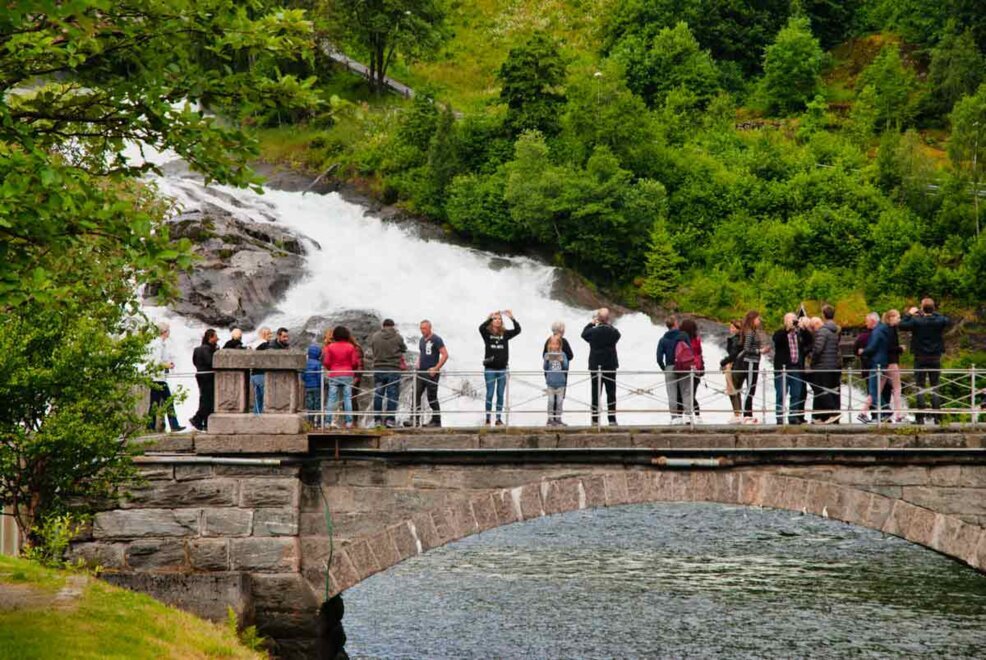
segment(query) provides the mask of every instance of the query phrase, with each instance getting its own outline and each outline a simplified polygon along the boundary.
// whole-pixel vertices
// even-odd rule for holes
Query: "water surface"
[[[575,512],[499,528],[413,558],[346,591],[348,651],[357,658],[517,658],[706,657],[986,657],[986,576],[931,551],[874,531],[789,512],[693,503],[637,505]]]

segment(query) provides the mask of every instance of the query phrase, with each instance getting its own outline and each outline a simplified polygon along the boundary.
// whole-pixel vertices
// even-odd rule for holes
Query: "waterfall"
[[[476,412],[449,414],[446,425],[477,425],[482,419],[484,385],[482,375],[483,344],[477,328],[492,310],[511,309],[522,326],[522,333],[510,342],[511,425],[542,425],[546,420],[541,350],[554,320],[566,323],[566,336],[576,353],[570,369],[587,370],[588,345],[579,336],[592,313],[551,298],[556,269],[528,257],[506,256],[422,237],[408,227],[380,219],[334,193],[322,195],[266,189],[263,194],[225,187],[206,188],[191,179],[168,176],[155,180],[161,193],[176,200],[187,211],[202,199],[257,222],[275,222],[316,242],[322,248],[308,251],[308,274],[287,291],[277,310],[261,325],[295,327],[310,317],[347,309],[372,310],[395,321],[409,348],[416,351],[420,320],[427,318],[448,346],[449,358],[440,394],[444,410]],[[614,321],[623,336],[618,346],[621,370],[617,378],[621,424],[665,424],[669,414],[645,414],[636,410],[666,407],[664,377],[658,373],[633,375],[629,372],[656,371],[656,345],[665,330],[642,313],[627,313]],[[148,308],[151,317],[170,321],[178,373],[192,373],[191,350],[198,344],[206,325],[159,308]],[[587,404],[590,393],[586,375],[570,375],[564,421],[577,425],[588,424]],[[698,390],[699,401],[709,409],[728,410],[729,404],[722,391],[722,377],[714,374]],[[191,392],[179,410],[183,424],[195,410],[198,392],[190,375],[178,379]],[[709,338],[703,344],[707,368],[716,370],[723,350]],[[705,422],[726,422],[731,413],[702,414]],[[258,341],[253,333],[246,333],[243,341],[252,346]],[[220,330],[220,346],[228,337],[228,332]]]

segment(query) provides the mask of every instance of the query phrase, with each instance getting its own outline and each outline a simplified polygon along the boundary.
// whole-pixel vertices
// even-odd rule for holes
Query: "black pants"
[[[181,426],[178,421],[173,401],[170,401],[172,395],[167,381],[153,381],[150,393],[150,402],[149,419],[147,427],[150,431],[156,429],[158,416],[163,410],[167,417],[168,422],[172,431],[178,430]]]
[[[740,371],[734,372],[734,381],[737,391],[741,392],[745,382],[748,388],[745,399],[743,415],[746,417],[752,417],[752,411],[753,399],[756,393],[756,388],[759,376],[759,366],[755,365],[751,367],[748,362]]]
[[[425,393],[432,412],[431,424],[441,425],[440,408],[438,397],[438,386],[441,373],[437,373],[433,376],[424,371],[416,374],[414,382],[414,397],[412,407],[412,420],[423,422],[423,417],[421,403],[421,396],[423,391]]]
[[[925,396],[924,391],[926,383],[930,383],[932,410],[940,411],[941,403],[938,388],[940,384],[940,375],[941,363],[940,358],[930,358],[916,357],[915,362],[915,378],[918,391],[916,398],[916,406],[919,411],[925,409]],[[925,415],[918,412],[915,419],[919,423],[923,422]],[[941,422],[941,414],[936,414],[932,417],[937,424]]]
[[[605,390],[608,409],[608,419],[610,425],[616,425],[616,371],[607,371],[591,370],[591,417],[593,425],[598,422],[598,418],[600,386],[600,377]]]
[[[838,419],[840,415],[841,401],[841,373],[836,371],[815,372],[812,377],[812,384],[814,392],[813,403],[813,421],[825,422]]]
[[[199,403],[198,410],[190,421],[198,430],[206,430],[208,418],[214,411],[214,374],[208,373],[206,374],[196,374],[196,379],[199,390]]]

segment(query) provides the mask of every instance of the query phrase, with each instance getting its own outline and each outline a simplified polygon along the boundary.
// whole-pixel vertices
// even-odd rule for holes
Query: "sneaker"
[[[405,428],[411,428],[415,425],[414,424],[413,420],[405,420],[402,425]]]
[[[564,427],[568,425],[564,422],[560,420],[557,420],[556,422],[556,426],[559,426]]]
[[[185,431],[187,427],[185,426],[178,426],[176,427],[171,429],[172,434],[173,433],[179,433]]]
[[[433,428],[439,428],[441,427],[441,423],[438,419],[433,419],[423,426]]]
[[[734,424],[742,424],[743,422],[743,417],[738,415],[736,415],[731,418],[729,423]]]
[[[338,430],[340,427],[338,423],[334,422],[333,422],[329,424],[329,428],[332,429]]]
[[[354,424],[350,422],[346,422],[348,423],[345,423],[345,429],[350,430],[354,428]]]
[[[503,421],[501,419],[497,419],[495,422],[495,426],[499,427],[504,425]]]
[[[874,421],[867,415],[863,413],[858,413],[856,420],[864,424],[870,424]]]
[[[396,427],[396,424],[394,420],[387,419],[383,424],[384,427],[388,429],[392,429]]]

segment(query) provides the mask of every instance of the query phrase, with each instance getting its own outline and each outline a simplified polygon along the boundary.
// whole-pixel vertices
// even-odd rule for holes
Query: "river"
[[[495,529],[420,555],[372,577],[346,592],[347,649],[353,658],[510,658],[795,657],[986,657],[986,576],[940,555],[895,537],[829,520],[781,511],[691,503],[638,505],[578,511]]]

